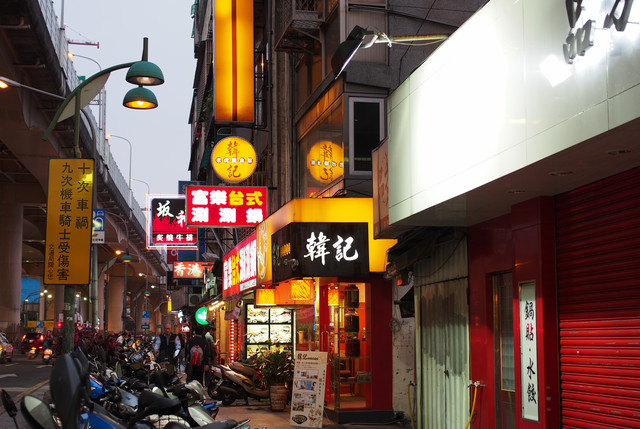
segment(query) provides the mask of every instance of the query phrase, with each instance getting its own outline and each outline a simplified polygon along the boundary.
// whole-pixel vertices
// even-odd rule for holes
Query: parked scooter
[[[214,399],[219,399],[223,405],[231,405],[238,399],[244,399],[246,404],[248,404],[248,399],[252,398],[260,400],[269,398],[269,390],[263,387],[258,386],[255,382],[246,376],[227,367],[221,365],[214,367],[212,380],[207,389],[210,396]],[[217,374],[222,377],[215,381]]]

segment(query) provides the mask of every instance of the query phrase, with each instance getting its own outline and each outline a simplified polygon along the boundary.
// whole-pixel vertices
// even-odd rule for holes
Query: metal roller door
[[[640,428],[640,169],[635,169],[558,196],[556,200],[559,337],[560,353],[561,417],[563,428]]]

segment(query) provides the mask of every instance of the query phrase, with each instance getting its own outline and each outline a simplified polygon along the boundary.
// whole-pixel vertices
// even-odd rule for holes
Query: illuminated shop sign
[[[223,187],[205,186],[187,186],[186,201],[187,225],[197,227],[245,227],[256,226],[266,218],[267,212],[267,187],[250,187],[228,186]]]
[[[212,150],[211,160],[214,170],[220,179],[227,183],[238,183],[246,179],[252,175],[256,167],[256,153],[251,143],[239,137],[228,137],[219,141]]]
[[[188,227],[186,222],[185,205],[185,195],[171,195],[169,196],[157,196],[150,199],[151,207],[151,215],[148,219],[148,248],[155,248],[162,247],[173,248],[192,248],[197,246],[197,228]]]
[[[329,141],[320,141],[312,146],[307,155],[307,167],[312,177],[316,180],[322,183],[329,183],[338,178],[344,176],[344,153],[342,147]]]
[[[255,287],[257,278],[257,266],[256,233],[254,232],[223,257],[223,297],[228,297]]]
[[[89,283],[91,237],[92,237],[94,165],[94,159],[50,159],[49,166],[49,180],[47,210],[47,223],[45,247],[45,263],[44,284],[85,284]]]
[[[368,238],[367,223],[290,223],[272,235],[272,257],[273,281],[278,282],[292,277],[313,276],[348,276],[367,275],[369,271]]]
[[[536,286],[534,282],[520,283],[519,307],[521,359],[520,363],[521,385],[522,419],[538,422],[539,418],[540,397],[538,383],[538,362],[537,339],[538,334],[537,330],[536,313]]]
[[[597,22],[595,18],[602,18],[602,29],[609,29],[613,26],[619,32],[625,31],[633,4],[633,0],[616,0],[610,10],[604,10],[606,7],[602,1],[588,2],[581,0],[565,0],[566,7],[570,30],[563,48],[565,60],[568,64],[572,64],[574,60],[578,55],[583,56],[594,44],[594,39],[595,31],[601,29],[597,27]],[[588,18],[581,20],[583,14]]]
[[[173,264],[173,279],[204,279],[204,272],[206,267],[210,267],[212,264],[208,262],[188,261],[175,261]]]

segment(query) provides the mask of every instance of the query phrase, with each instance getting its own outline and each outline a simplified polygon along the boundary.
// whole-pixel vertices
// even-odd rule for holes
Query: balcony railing
[[[319,40],[320,25],[325,21],[325,0],[282,0],[276,0],[276,16],[280,17],[276,22],[275,28],[276,36],[276,50],[283,51],[308,51],[312,46],[314,40]],[[331,4],[333,0],[326,0]]]

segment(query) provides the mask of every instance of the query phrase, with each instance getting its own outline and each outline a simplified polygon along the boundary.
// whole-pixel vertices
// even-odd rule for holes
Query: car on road
[[[4,333],[0,332],[0,362],[3,363],[8,361],[11,362],[13,355],[13,346]]]
[[[28,332],[23,335],[21,345],[21,352],[26,353],[34,347],[35,347],[36,353],[43,348],[44,339],[44,335],[38,332]]]

